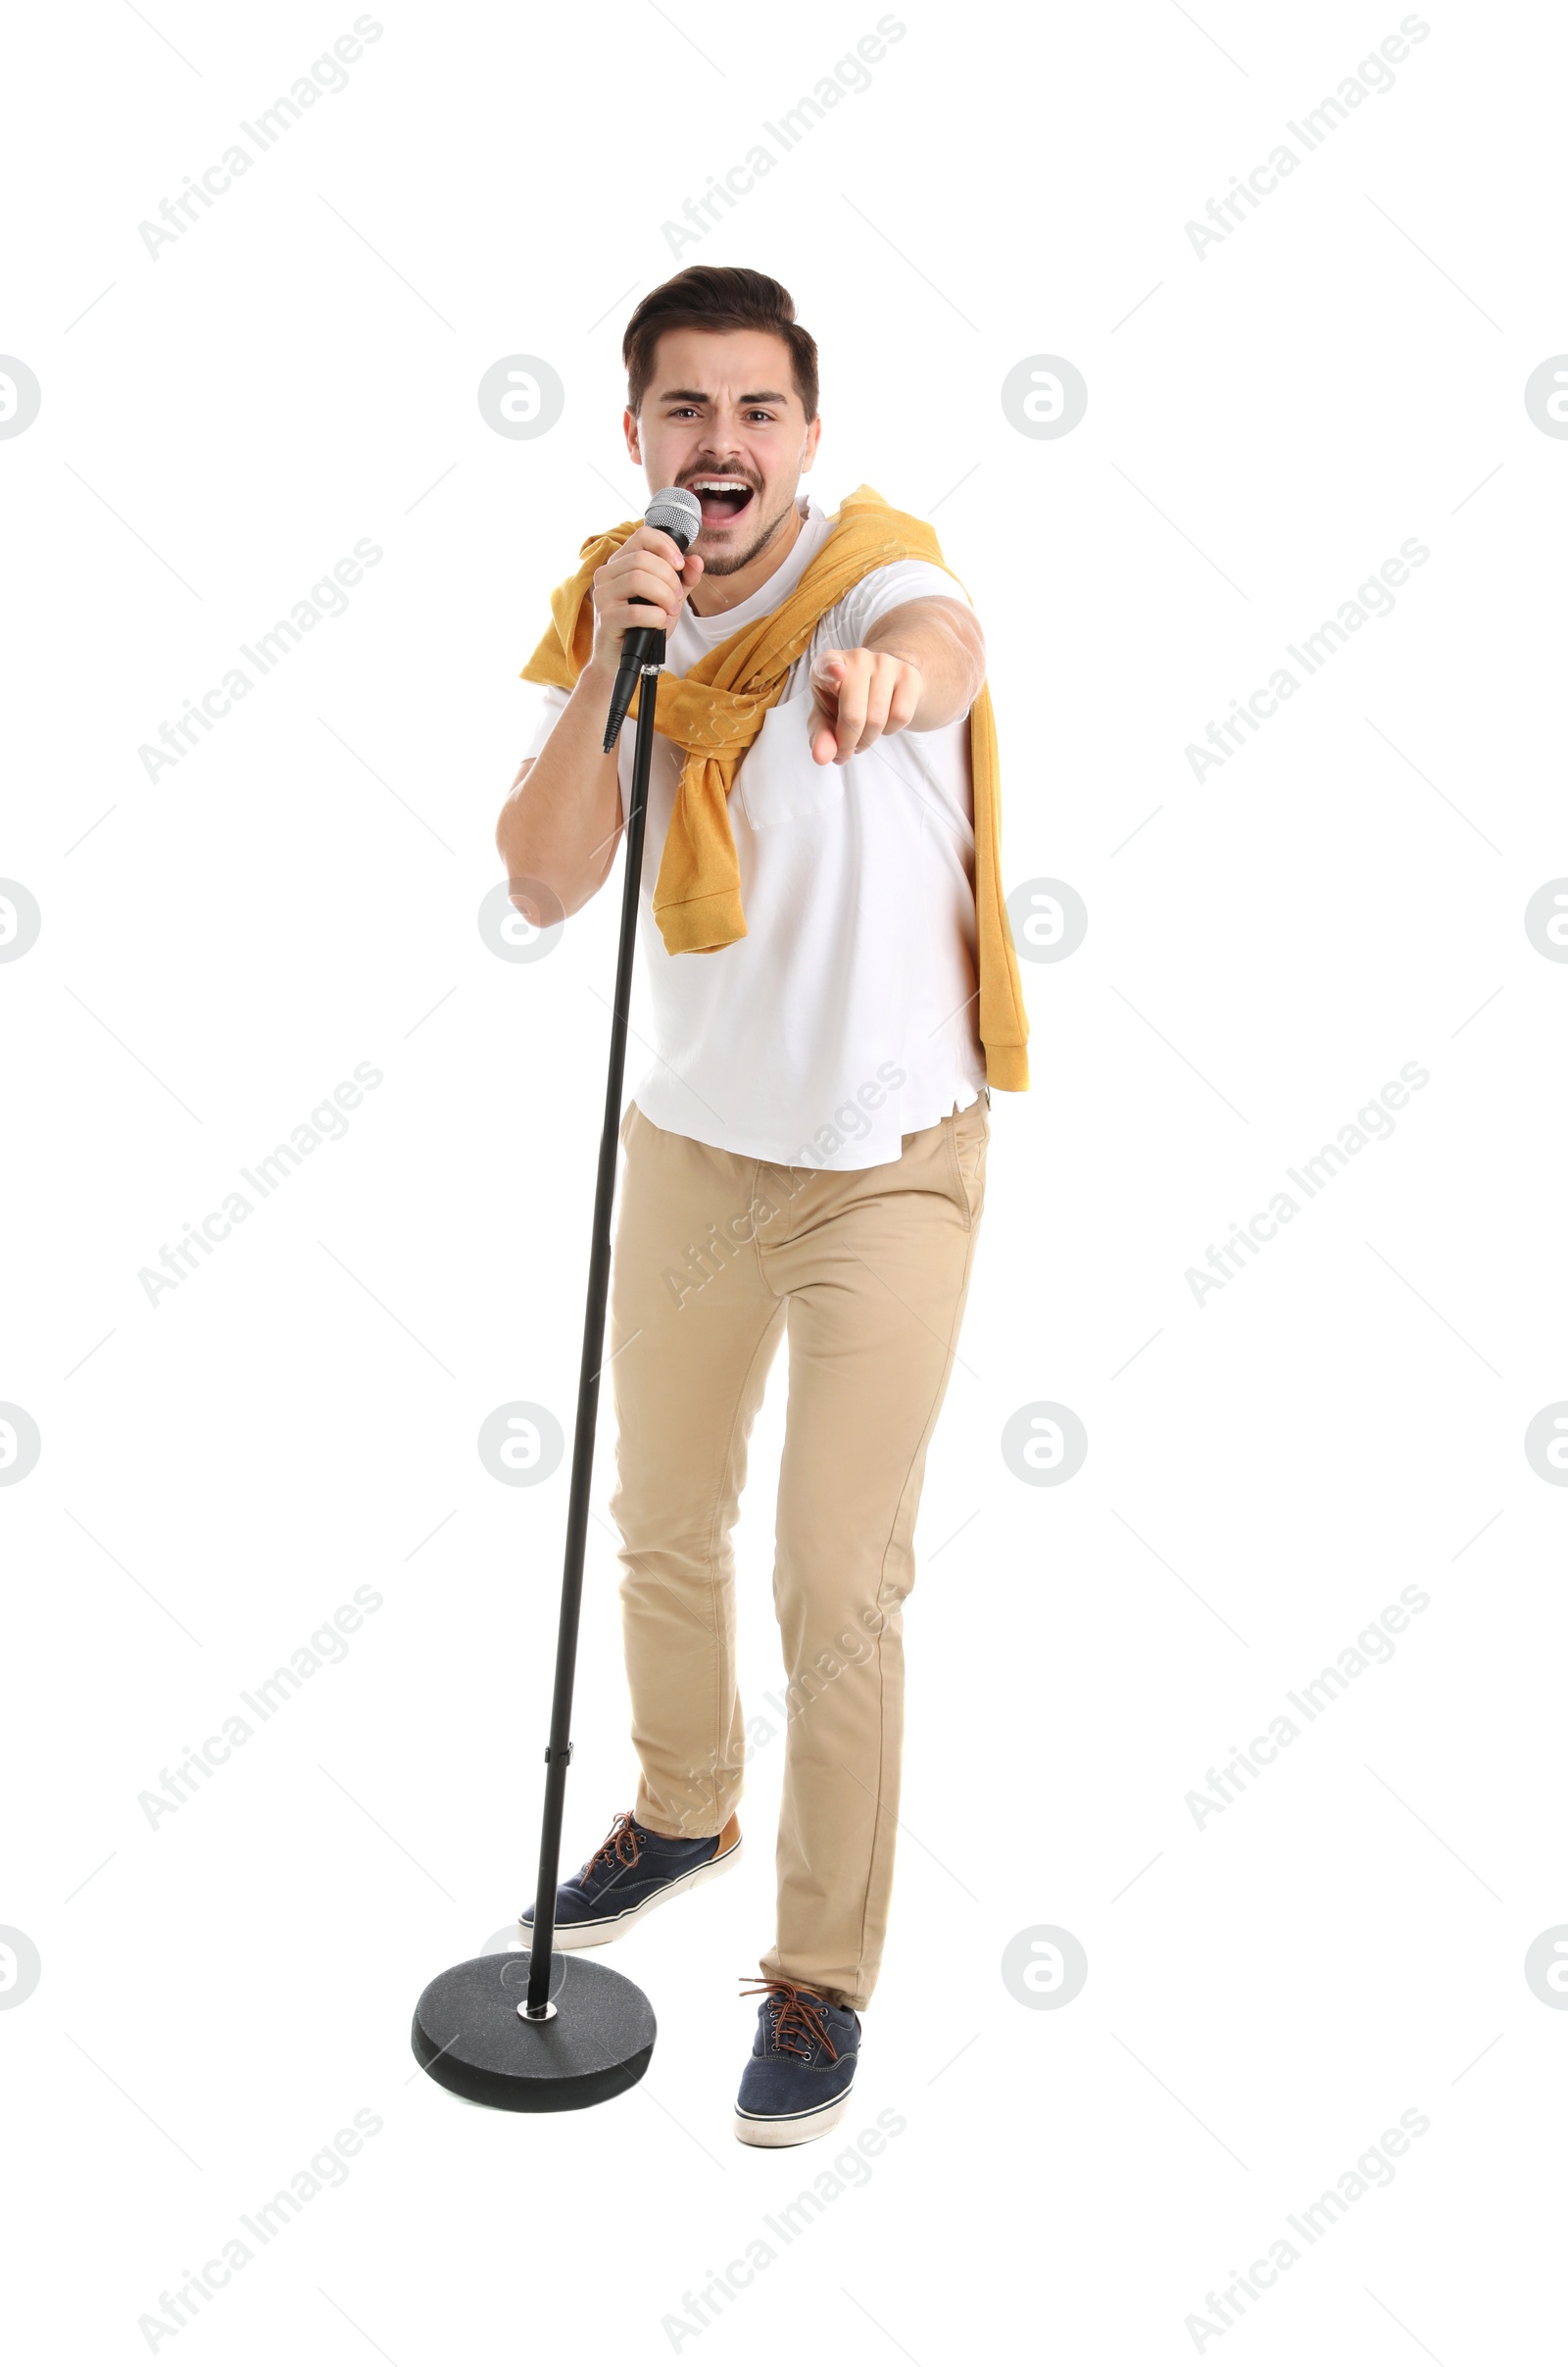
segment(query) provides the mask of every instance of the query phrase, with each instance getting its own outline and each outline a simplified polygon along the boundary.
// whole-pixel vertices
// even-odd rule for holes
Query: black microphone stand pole
[[[570,1487],[554,1691],[534,1914],[532,1957],[526,2007],[527,2018],[537,2019],[547,2011],[565,1781],[571,1752],[569,1734],[612,1250],[611,1219],[616,1172],[631,982],[635,949],[658,675],[665,655],[664,633],[643,633],[652,646],[638,667],[640,686],[634,748],[632,792],[625,832],[625,864],[604,1115],[599,1157]]]
[[[657,2029],[652,2007],[637,1986],[599,1962],[552,1953],[588,1518],[612,1254],[611,1235],[658,679],[665,655],[665,635],[638,628],[638,701],[631,798],[625,825],[625,865],[604,1116],[598,1166],[572,1460],[531,1949],[471,1959],[437,1977],[424,1991],[416,2009],[412,2044],[418,2060],[436,2082],[471,2099],[514,2110],[562,2110],[592,2104],[632,2086],[647,2071]],[[612,705],[605,751],[613,747],[620,720]],[[527,1965],[525,1994],[518,1999],[521,1966]]]

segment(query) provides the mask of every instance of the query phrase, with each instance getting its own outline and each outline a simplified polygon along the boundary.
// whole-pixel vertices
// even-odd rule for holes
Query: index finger
[[[621,550],[635,549],[653,552],[663,558],[679,572],[685,561],[679,546],[668,533],[645,523],[639,525],[631,536],[620,546]]]

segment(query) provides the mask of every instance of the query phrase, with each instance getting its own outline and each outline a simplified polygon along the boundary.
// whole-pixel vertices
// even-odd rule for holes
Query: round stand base
[[[529,2022],[518,2014],[526,1996],[530,1959],[527,1951],[510,1951],[466,1960],[440,1975],[425,1988],[415,2010],[412,2034],[413,2052],[433,2081],[472,2101],[506,2110],[535,2112],[572,2110],[598,2103],[636,2084],[648,2067],[658,2030],[653,2010],[645,1995],[625,1977],[577,1953],[552,1955],[551,2000],[557,2009],[548,2020]]]

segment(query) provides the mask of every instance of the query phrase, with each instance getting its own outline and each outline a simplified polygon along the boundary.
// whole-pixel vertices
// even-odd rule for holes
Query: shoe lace
[[[608,1871],[616,1860],[629,1867],[637,1863],[640,1856],[640,1847],[632,1811],[618,1811],[610,1834],[588,1861],[583,1870],[584,1880],[602,1860]]]
[[[781,2004],[774,2020],[773,2037],[777,2048],[805,2057],[809,2046],[793,2045],[785,2033],[823,2045],[831,2060],[837,2060],[837,2051],[825,2023],[819,2001],[811,1998],[794,1983],[762,1981],[741,1993],[746,1996],[765,1994],[769,1999],[778,1998]]]

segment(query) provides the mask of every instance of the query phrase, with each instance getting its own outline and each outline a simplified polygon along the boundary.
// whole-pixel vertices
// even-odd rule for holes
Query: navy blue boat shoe
[[[654,1834],[638,1825],[630,1811],[619,1812],[606,1840],[576,1875],[557,1887],[554,1948],[567,1951],[603,1945],[633,1927],[658,1904],[696,1887],[739,1860],[742,1849],[738,1816],[732,1816],[718,1835],[685,1842]],[[531,1940],[534,1910],[532,1902],[517,1918],[524,1942]]]
[[[861,2027],[858,2013],[784,1982],[765,1983],[753,2053],[743,2073],[735,2110],[734,2133],[742,2143],[766,2146],[794,2145],[826,2133],[843,2119],[854,2083]]]

